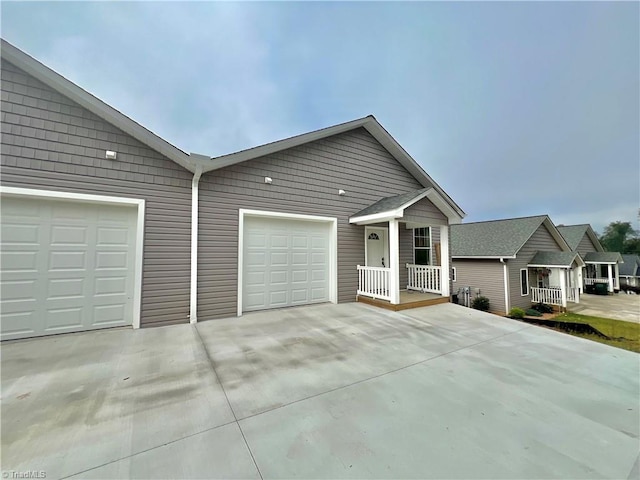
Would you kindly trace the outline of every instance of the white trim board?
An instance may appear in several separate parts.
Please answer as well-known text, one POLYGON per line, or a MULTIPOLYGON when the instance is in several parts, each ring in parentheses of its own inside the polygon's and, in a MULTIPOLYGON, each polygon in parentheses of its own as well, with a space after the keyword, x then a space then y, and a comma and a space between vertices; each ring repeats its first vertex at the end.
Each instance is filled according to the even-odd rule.
POLYGON ((78 193, 45 190, 14 187, 0 186, 0 195, 16 197, 24 197, 42 199, 53 199, 95 204, 106 204, 136 207, 137 211, 136 234, 134 277, 133 308, 132 327, 135 329, 140 328, 141 314, 142 278, 144 235, 145 207, 145 200, 132 198, 78 193))
POLYGON ((330 242, 330 248, 329 271, 330 284, 329 301, 332 303, 337 303, 338 274, 337 261, 337 218, 279 212, 244 209, 240 208, 239 213, 238 236, 238 258, 237 303, 237 315, 242 316, 243 291, 244 233, 244 223, 245 217, 251 217, 274 218, 327 223, 331 225, 330 242))

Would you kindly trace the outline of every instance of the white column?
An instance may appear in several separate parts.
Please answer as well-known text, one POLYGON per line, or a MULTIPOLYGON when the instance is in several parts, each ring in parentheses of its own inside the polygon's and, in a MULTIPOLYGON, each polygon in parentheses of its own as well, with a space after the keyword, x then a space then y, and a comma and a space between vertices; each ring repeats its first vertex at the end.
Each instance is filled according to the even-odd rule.
POLYGON ((450 274, 451 276, 449 257, 449 231, 448 226, 444 225, 440 227, 441 265, 441 295, 444 297, 449 297, 450 293, 450 274))
POLYGON ((399 227, 398 220, 394 219, 389 221, 389 253, 390 283, 389 287, 390 293, 390 304, 400 304, 399 264, 399 227))
POLYGON ((608 269, 608 291, 612 293, 613 291, 614 286, 613 283, 613 278, 612 265, 610 264, 607 265, 608 269))
POLYGON ((618 290, 620 289, 619 276, 619 265, 617 262, 614 267, 615 279, 615 286, 618 290))
POLYGON ((575 303, 579 303, 580 296, 582 293, 582 269, 581 267, 577 267, 573 269, 573 272, 574 278, 576 285, 574 285, 575 290, 576 288, 575 299, 575 303))
POLYGON ((567 304, 567 288, 566 275, 564 271, 560 269, 560 276, 559 274, 560 279, 561 297, 562 308, 566 308, 567 304))

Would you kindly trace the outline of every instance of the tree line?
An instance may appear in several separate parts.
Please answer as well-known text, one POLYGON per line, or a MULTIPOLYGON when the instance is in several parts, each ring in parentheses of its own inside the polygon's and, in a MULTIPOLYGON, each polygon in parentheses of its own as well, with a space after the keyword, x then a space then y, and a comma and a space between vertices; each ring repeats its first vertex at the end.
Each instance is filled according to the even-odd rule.
POLYGON ((615 221, 610 223, 604 230, 603 234, 599 238, 601 244, 606 251, 640 255, 640 241, 639 232, 632 227, 630 222, 615 221))

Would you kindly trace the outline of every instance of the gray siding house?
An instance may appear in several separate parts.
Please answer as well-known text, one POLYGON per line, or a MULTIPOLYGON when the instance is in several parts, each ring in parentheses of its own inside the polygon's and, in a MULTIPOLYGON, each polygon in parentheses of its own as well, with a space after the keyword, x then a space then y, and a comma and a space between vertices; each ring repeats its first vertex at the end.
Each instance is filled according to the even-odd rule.
POLYGON ((449 226, 460 222, 465 214, 372 116, 216 158, 185 153, 3 40, 1 50, 2 132, 0 157, 2 316, 2 340, 129 325, 135 327, 199 321, 238 315, 248 311, 324 302, 350 302, 359 297, 377 298, 397 305, 401 289, 413 289, 449 298, 450 286, 449 226))
POLYGON ((568 302, 579 302, 578 288, 583 262, 579 255, 571 250, 547 215, 537 216, 454 225, 451 229, 451 243, 452 265, 455 271, 454 293, 463 288, 470 287, 471 296, 482 295, 489 298, 491 312, 504 315, 515 307, 529 309, 533 303, 543 303, 565 307, 568 302))
POLYGON ((633 254, 623 254, 622 257, 624 262, 620 267, 620 283, 622 290, 626 287, 636 287, 640 286, 640 256, 633 254))
POLYGON ((583 271, 583 281, 580 286, 582 291, 591 291, 596 283, 602 283, 607 284, 609 293, 620 289, 620 264, 624 263, 621 254, 617 252, 605 252, 595 232, 589 224, 582 224, 580 225, 561 225, 557 226, 558 230, 563 236, 572 250, 577 251, 584 260, 585 264, 583 271))

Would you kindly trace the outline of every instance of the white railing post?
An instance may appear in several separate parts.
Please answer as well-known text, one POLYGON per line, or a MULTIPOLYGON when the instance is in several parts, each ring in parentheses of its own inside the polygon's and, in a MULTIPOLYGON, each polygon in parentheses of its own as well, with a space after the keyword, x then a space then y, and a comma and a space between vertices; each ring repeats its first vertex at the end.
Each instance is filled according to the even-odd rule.
POLYGON ((608 291, 612 294, 614 290, 613 279, 612 265, 610 264, 607 265, 608 269, 608 291))

